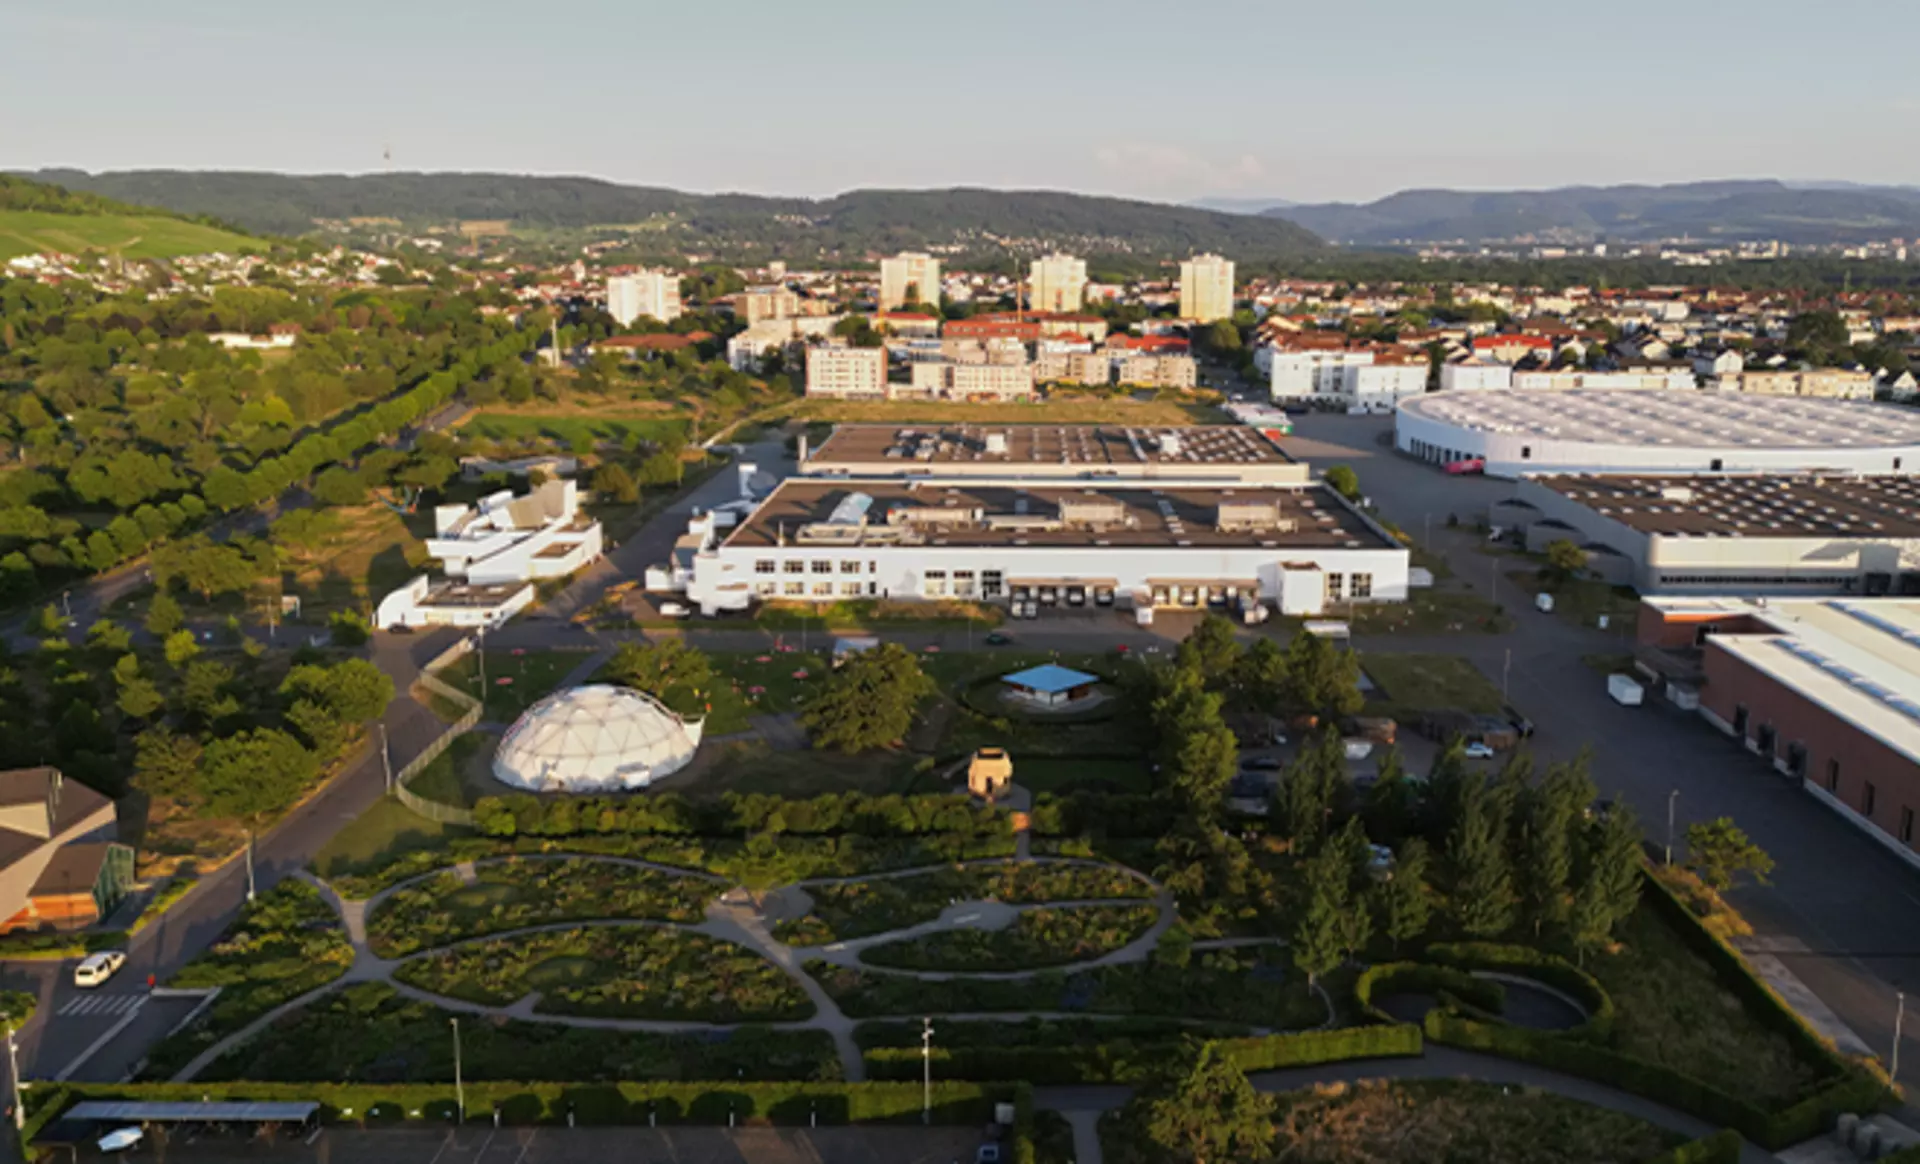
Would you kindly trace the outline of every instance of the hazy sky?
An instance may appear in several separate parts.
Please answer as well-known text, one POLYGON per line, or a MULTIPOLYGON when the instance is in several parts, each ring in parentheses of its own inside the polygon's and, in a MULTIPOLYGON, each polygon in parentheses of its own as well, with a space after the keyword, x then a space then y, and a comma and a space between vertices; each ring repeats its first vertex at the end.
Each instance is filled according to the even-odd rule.
POLYGON ((966 3, 864 3, 851 0, 577 0, 569 5, 430 0, 249 0, 0 0, 0 168, 220 168, 320 172, 377 171, 390 144, 395 168, 580 174, 688 189, 821 195, 860 186, 1054 188, 1162 199, 1217 195, 1364 200, 1412 186, 1508 187, 1745 177, 1920 183, 1920 100, 1906 82, 1920 18, 1916 0, 1617 0, 1605 4, 1518 0, 1288 0, 1158 3, 1141 0, 972 0, 966 3))

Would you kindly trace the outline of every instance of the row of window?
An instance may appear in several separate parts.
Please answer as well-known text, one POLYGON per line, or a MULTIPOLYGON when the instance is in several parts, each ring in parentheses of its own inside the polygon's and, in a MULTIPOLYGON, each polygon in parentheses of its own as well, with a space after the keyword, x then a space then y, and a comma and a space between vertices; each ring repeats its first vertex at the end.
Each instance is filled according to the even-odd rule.
MULTIPOLYGON (((1915 810, 1909 806, 1902 806, 1899 810, 1896 835, 1903 844, 1912 845, 1915 831, 1915 810)), ((1860 805, 1861 814, 1871 819, 1877 806, 1877 787, 1872 781, 1863 783, 1860 805)), ((1827 766, 1826 786, 1829 793, 1838 797, 1840 766, 1838 761, 1830 759, 1827 766)))
MULTIPOLYGON (((1735 704, 1732 726, 1735 735, 1752 743, 1763 756, 1772 759, 1776 756, 1777 730, 1772 722, 1763 722, 1749 735, 1751 711, 1745 704, 1735 704)), ((1787 746, 1785 756, 1788 772, 1796 778, 1807 778, 1808 752, 1804 742, 1792 741, 1787 746)), ((1898 812, 1894 834, 1902 844, 1913 846, 1915 833, 1915 810, 1910 806, 1902 806, 1898 812)), ((1857 808, 1859 813, 1877 825, 1878 789, 1873 781, 1863 781, 1857 808)), ((1840 792, 1841 764, 1837 758, 1829 758, 1826 763, 1823 782, 1827 791, 1838 799, 1842 799, 1840 792)))
POLYGON ((1345 598, 1362 599, 1371 598, 1373 580, 1370 573, 1355 573, 1349 577, 1340 573, 1327 573, 1326 578, 1328 598, 1336 601, 1345 598))
MULTIPOLYGON (((788 574, 801 574, 809 572, 818 575, 829 575, 835 573, 833 560, 816 559, 811 561, 792 559, 777 564, 774 560, 755 560, 754 572, 760 575, 772 575, 778 571, 788 574)), ((839 572, 843 574, 861 574, 861 562, 857 560, 840 560, 839 572)), ((865 573, 878 573, 877 561, 867 561, 865 573)))
POLYGON ((1732 574, 1689 575, 1662 573, 1658 578, 1662 585, 1728 586, 1733 585, 1741 586, 1848 587, 1858 579, 1854 574, 1824 576, 1816 575, 1755 576, 1732 574))
MULTIPOLYGON (((784 583, 758 582, 755 586, 756 595, 763 598, 781 597, 800 598, 833 598, 836 594, 836 584, 831 582, 812 583, 789 581, 784 583)), ((837 595, 843 598, 855 598, 878 595, 877 583, 843 582, 838 584, 837 595)))

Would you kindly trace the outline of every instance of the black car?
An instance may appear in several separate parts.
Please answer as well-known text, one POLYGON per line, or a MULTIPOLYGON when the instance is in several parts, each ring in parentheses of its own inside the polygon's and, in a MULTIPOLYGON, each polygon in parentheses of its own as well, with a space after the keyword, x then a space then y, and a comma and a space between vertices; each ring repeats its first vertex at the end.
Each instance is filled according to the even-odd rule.
POLYGON ((1505 705, 1502 710, 1505 717, 1511 724, 1520 737, 1527 738, 1534 734, 1535 728, 1533 723, 1516 709, 1510 705, 1505 705))
POLYGON ((1240 768, 1246 771, 1277 771, 1285 768, 1285 761, 1278 757, 1255 757, 1241 761, 1240 768))

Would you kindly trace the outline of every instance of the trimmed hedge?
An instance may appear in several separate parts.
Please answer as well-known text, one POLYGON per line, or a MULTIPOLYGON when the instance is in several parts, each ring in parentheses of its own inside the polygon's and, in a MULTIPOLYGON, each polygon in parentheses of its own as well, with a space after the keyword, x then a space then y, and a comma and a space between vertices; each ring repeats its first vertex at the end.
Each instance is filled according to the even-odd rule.
POLYGON ((730 794, 717 804, 696 804, 673 792, 639 797, 544 798, 526 793, 481 798, 474 807, 476 828, 490 837, 558 837, 594 834, 634 834, 736 838, 762 834, 886 838, 948 834, 958 837, 981 837, 1008 831, 1009 809, 981 805, 944 793, 875 796, 849 792, 797 799, 761 794, 730 794))
POLYGON ((1578 1026, 1554 1033, 1560 1036, 1603 1042, 1611 1036, 1616 1015, 1613 999, 1596 978, 1561 958, 1522 946, 1482 942, 1439 943, 1428 948, 1427 956, 1442 964, 1466 970, 1483 969, 1536 980, 1572 997, 1587 1014, 1587 1020, 1578 1026))
MULTIPOLYGON (((1016 1079, 1038 1085, 1097 1083, 1138 1083, 1151 1079, 1170 1057, 1171 1041, 1122 1039, 1087 1044, 936 1049, 933 1055, 935 1077, 990 1081, 1016 1079)), ((1261 1071, 1362 1059, 1417 1056, 1424 1050, 1420 1028, 1408 1023, 1215 1041, 1243 1071, 1261 1071)), ((862 1054, 870 1079, 916 1080, 922 1072, 922 1052, 916 1047, 869 1048, 862 1054)))
POLYGON ((1355 982, 1354 995, 1363 1013, 1375 1023, 1392 1024, 1400 1021, 1372 1004, 1375 993, 1412 993, 1433 994, 1444 1005, 1455 1002, 1493 1016, 1500 1014, 1504 1004, 1504 990, 1497 982, 1476 978, 1466 971, 1452 967, 1408 962, 1376 964, 1361 973, 1355 982))
POLYGON ((1743 1143, 1738 1133, 1726 1128, 1709 1135, 1680 1145, 1643 1163, 1646 1164, 1738 1164, 1743 1143))
MULTIPOLYGON (((468 1122, 489 1121, 497 1110, 504 1124, 564 1123, 571 1112, 578 1124, 645 1124, 651 1111, 661 1124, 722 1124, 733 1116, 804 1127, 816 1113, 820 1125, 919 1121, 922 1107, 921 1085, 888 1083, 623 1083, 591 1084, 471 1082, 464 1087, 468 1122)), ((41 1125, 75 1100, 116 1099, 140 1101, 311 1100, 321 1103, 323 1120, 367 1123, 451 1119, 456 1103, 452 1084, 195 1083, 68 1084, 31 1091, 30 1112, 41 1125)), ((1012 1083, 995 1087, 949 1080, 932 1085, 932 1108, 936 1124, 983 1124, 992 1120, 995 1101, 1022 1103, 1030 1090, 1012 1083)))

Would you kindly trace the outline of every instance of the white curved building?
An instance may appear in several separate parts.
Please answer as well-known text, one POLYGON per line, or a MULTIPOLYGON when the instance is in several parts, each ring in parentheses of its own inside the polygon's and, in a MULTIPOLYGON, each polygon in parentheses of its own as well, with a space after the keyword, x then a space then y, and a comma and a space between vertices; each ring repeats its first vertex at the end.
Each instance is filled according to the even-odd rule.
POLYGON ((1395 442, 1400 450, 1435 463, 1481 459, 1488 475, 1504 477, 1621 472, 1813 471, 1912 474, 1920 471, 1920 411, 1866 402, 1693 391, 1532 391, 1436 392, 1404 401, 1397 407, 1395 442))
POLYGON ((685 721, 649 694, 624 687, 596 684, 561 690, 530 706, 505 735, 493 759, 493 775, 508 786, 539 792, 597 793, 641 788, 688 765, 702 740, 703 721, 685 721))

